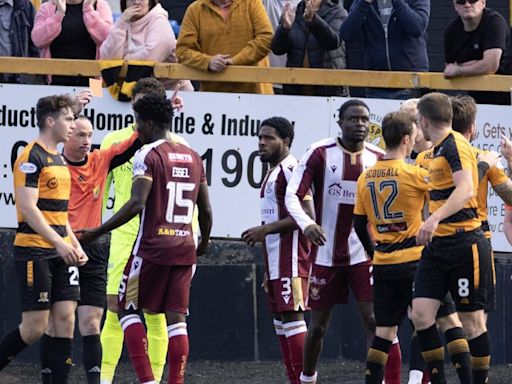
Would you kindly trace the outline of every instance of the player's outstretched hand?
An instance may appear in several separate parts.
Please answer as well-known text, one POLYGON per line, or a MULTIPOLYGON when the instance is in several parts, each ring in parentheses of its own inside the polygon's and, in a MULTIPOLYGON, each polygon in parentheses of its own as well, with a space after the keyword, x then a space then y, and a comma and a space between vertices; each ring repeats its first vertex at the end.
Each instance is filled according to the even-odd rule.
POLYGON ((487 163, 490 166, 488 167, 492 167, 496 166, 499 160, 499 156, 500 156, 497 152, 491 151, 487 152, 484 152, 478 155, 478 161, 487 163))
POLYGON ((327 238, 325 233, 322 227, 317 224, 310 224, 304 231, 304 235, 314 244, 318 246, 322 246, 327 242, 327 238))
POLYGON ((268 233, 267 232, 266 226, 262 225, 263 226, 259 226, 250 228, 243 232, 241 236, 243 241, 247 243, 248 245, 253 246, 257 243, 262 243, 265 237, 268 233))
POLYGON ((97 233, 95 228, 82 228, 74 231, 74 232, 77 236, 77 237, 81 244, 86 244, 91 242, 98 238, 100 236, 97 233))
POLYGON ((500 138, 501 149, 501 153, 508 163, 512 162, 512 142, 506 137, 502 135, 500 138))
POLYGON ((429 244, 432 240, 433 236, 438 225, 438 221, 431 215, 421 226, 419 231, 416 236, 416 243, 419 245, 425 245, 429 244))
POLYGON ((201 256, 205 254, 209 244, 209 240, 208 240, 201 238, 201 241, 200 241, 196 250, 196 254, 197 256, 201 256))
POLYGON ((75 265, 78 263, 79 257, 79 253, 75 247, 74 247, 70 244, 63 241, 60 242, 60 243, 56 245, 56 250, 59 255, 67 265, 75 265))

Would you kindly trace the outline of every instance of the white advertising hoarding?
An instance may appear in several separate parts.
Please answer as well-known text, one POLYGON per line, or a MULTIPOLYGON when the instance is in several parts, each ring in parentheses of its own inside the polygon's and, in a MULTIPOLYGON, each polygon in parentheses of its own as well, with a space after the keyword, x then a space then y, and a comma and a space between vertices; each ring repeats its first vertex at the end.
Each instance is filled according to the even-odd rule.
MULTIPOLYGON (((295 137, 291 152, 299 159, 309 144, 329 136, 340 134, 337 123, 338 109, 346 99, 317 97, 183 92, 179 95, 185 100, 184 112, 177 113, 173 121, 173 132, 182 135, 202 157, 210 185, 210 196, 214 213, 212 236, 238 238, 243 230, 260 222, 258 190, 266 170, 257 157, 257 135, 260 121, 272 116, 282 116, 293 122, 295 127, 295 137)), ((19 151, 24 145, 37 137, 35 106, 38 98, 52 94, 66 93, 75 94, 75 89, 71 87, 11 85, 2 84, 0 88, 0 200, 0 228, 13 228, 17 226, 14 204, 13 184, 11 167, 19 151)), ((93 99, 84 112, 91 120, 95 128, 93 143, 99 145, 106 134, 132 124, 133 118, 130 104, 114 101, 105 91, 104 97, 93 99)), ((478 121, 478 135, 474 144, 484 149, 499 150, 499 133, 512 137, 512 126, 507 125, 507 116, 511 107, 493 106, 479 106, 478 121)), ((499 251, 512 251, 503 234, 503 216, 504 210, 502 201, 491 190, 489 202, 489 220, 493 235, 493 248, 499 251)), ((383 115, 399 107, 400 102, 395 100, 365 99, 371 110, 370 141, 381 146, 380 128, 383 115)))

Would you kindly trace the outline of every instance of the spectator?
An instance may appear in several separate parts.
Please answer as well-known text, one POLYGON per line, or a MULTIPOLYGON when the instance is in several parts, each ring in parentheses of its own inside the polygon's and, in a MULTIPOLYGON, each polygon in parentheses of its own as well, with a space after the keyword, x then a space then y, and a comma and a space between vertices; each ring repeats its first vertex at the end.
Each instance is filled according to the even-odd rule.
MULTIPOLYGON (((271 49, 276 55, 288 54, 286 67, 300 67, 338 69, 346 68, 344 45, 338 32, 343 21, 347 17, 347 13, 338 0, 302 0, 298 5, 295 13, 290 2, 286 2, 280 24, 272 41, 271 49)), ((283 85, 283 94, 291 94, 325 96, 348 96, 347 89, 341 86, 309 86, 287 84, 283 85)))
MULTIPOLYGON (((445 30, 444 40, 445 58, 445 65, 444 76, 448 79, 465 76, 471 76, 501 73, 500 65, 509 37, 509 30, 506 20, 497 12, 486 8, 486 0, 454 0, 454 8, 458 15, 448 26, 445 30)), ((469 92, 476 102, 482 104, 510 104, 510 93, 491 92, 469 92)))
MULTIPOLYGON (((281 16, 283 13, 285 4, 290 2, 294 10, 300 0, 262 0, 274 32, 275 33, 279 25, 281 20, 281 16)), ((287 60, 287 54, 277 55, 272 52, 269 55, 269 62, 271 67, 285 67, 287 60)), ((282 84, 273 84, 273 89, 275 94, 282 94, 282 84)))
MULTIPOLYGON (((48 58, 85 59, 93 60, 98 58, 99 48, 107 36, 112 25, 112 14, 109 4, 104 0, 52 0, 42 4, 35 17, 34 27, 31 35, 35 45, 41 48, 41 58, 48 58)), ((77 76, 57 76, 48 77, 48 83, 57 85, 88 86, 88 78, 77 76)))
MULTIPOLYGON (((33 25, 35 14, 35 8, 29 0, 4 0, 0 2, 0 56, 27 57, 39 57, 39 50, 35 47, 30 35, 33 25)), ((34 76, 30 76, 19 74, 4 74, 0 73, 0 82, 7 83, 34 83, 34 76)))
MULTIPOLYGON (((177 45, 177 56, 180 63, 203 71, 222 72, 229 65, 251 65, 263 67, 268 66, 268 55, 273 34, 271 25, 261 0, 197 0, 188 7, 183 20, 177 45)), ((272 94, 271 84, 258 83, 201 82, 200 89, 204 91, 244 93, 255 93, 272 94)))
MULTIPOLYGON (((430 12, 430 0, 354 0, 347 18, 342 25, 340 31, 341 37, 346 41, 356 40, 363 32, 366 42, 365 51, 365 68, 370 70, 391 71, 428 71, 429 67, 427 52, 426 35, 430 12)), ((367 97, 372 97, 396 99, 406 99, 418 96, 418 90, 403 89, 369 88, 367 92, 367 97)))
MULTIPOLYGON (((176 38, 168 20, 168 14, 156 0, 121 0, 120 5, 122 13, 111 30, 100 50, 100 59, 145 60, 158 62, 177 63, 175 52, 176 38)), ((166 88, 173 89, 179 84, 181 90, 190 91, 195 90, 189 80, 179 80, 177 81, 163 81, 166 88)))

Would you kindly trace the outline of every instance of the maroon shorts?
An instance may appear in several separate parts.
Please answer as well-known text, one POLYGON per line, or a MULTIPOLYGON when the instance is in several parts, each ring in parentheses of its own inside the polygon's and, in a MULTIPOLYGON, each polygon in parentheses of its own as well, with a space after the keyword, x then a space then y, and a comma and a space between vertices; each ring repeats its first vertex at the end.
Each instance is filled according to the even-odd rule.
POLYGON ((272 313, 278 313, 292 311, 306 311, 310 308, 306 306, 306 302, 308 290, 308 277, 281 277, 283 278, 268 281, 267 288, 267 296, 270 309, 272 313))
POLYGON ((139 310, 144 309, 156 313, 162 313, 167 311, 188 314, 190 288, 195 266, 196 265, 180 266, 172 266, 155 264, 148 261, 137 256, 131 255, 124 270, 122 279, 120 285, 118 299, 120 308, 127 310, 139 310))
POLYGON ((312 264, 310 279, 310 286, 307 304, 312 309, 328 309, 337 304, 344 304, 348 302, 349 288, 358 302, 370 302, 373 300, 372 283, 372 265, 370 260, 359 264, 343 267, 328 267, 312 264))

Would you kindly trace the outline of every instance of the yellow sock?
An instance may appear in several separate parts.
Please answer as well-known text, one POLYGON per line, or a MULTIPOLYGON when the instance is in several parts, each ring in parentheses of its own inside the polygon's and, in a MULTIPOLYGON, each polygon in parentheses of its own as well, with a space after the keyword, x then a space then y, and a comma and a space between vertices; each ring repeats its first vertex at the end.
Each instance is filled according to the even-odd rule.
POLYGON ((148 353, 154 377, 157 382, 161 380, 167 357, 168 341, 167 324, 165 314, 149 314, 145 313, 144 316, 147 330, 148 346, 148 353))
POLYGON ((101 340, 102 350, 101 379, 100 379, 101 383, 112 383, 117 365, 121 355, 124 339, 124 335, 120 325, 117 313, 107 310, 106 316, 100 339, 101 340))

